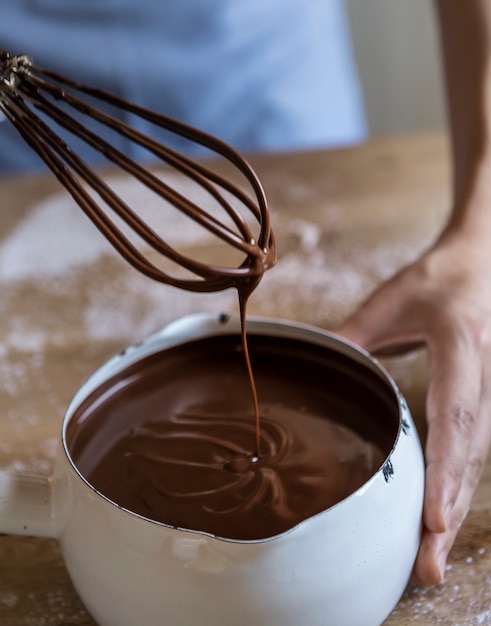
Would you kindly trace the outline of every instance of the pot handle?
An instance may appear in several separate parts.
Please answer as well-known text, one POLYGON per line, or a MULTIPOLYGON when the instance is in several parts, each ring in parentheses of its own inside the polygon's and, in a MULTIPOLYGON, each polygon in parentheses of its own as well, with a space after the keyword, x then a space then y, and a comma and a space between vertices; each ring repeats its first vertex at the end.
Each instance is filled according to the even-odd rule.
POLYGON ((56 538, 58 534, 58 525, 54 514, 53 499, 53 488, 54 478, 34 475, 13 473, 5 471, 0 471, 0 533, 18 535, 56 538))

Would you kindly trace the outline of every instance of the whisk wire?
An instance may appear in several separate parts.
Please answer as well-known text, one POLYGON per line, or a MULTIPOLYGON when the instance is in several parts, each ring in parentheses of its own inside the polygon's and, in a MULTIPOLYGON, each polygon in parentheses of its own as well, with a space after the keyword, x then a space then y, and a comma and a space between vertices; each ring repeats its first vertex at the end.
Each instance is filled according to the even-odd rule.
MULTIPOLYGON (((262 219, 266 221, 269 230, 269 213, 267 209, 267 201, 261 184, 255 172, 246 160, 236 151, 227 144, 204 132, 178 121, 127 101, 103 90, 83 85, 70 79, 48 70, 34 66, 36 72, 52 79, 60 84, 64 84, 78 91, 138 116, 173 133, 199 144, 222 156, 236 166, 248 180, 254 191, 260 207, 259 211, 246 195, 224 178, 195 161, 141 134, 139 135, 148 139, 158 151, 156 155, 166 158, 165 153, 183 163, 187 163, 193 168, 240 198, 258 218, 263 211, 262 219)), ((47 87, 55 97, 60 97, 75 105, 75 98, 66 92, 61 95, 62 90, 47 83, 47 87), (54 92, 58 90, 58 96, 54 92)), ((80 112, 87 112, 87 105, 79 100, 78 104, 80 112)), ((115 128, 118 133, 125 127, 131 131, 138 132, 124 124, 119 128, 115 128)), ((115 123, 120 124, 119 120, 115 123)))
MULTIPOLYGON (((105 236, 110 237, 113 245, 122 256, 140 271, 152 278, 160 280, 165 276, 159 268, 158 272, 154 267, 104 213, 87 190, 73 175, 70 170, 66 167, 65 162, 85 178, 84 172, 87 168, 83 161, 69 151, 64 153, 64 162, 57 156, 56 151, 59 147, 57 136, 54 150, 50 147, 53 140, 50 129, 36 116, 32 115, 30 109, 26 108, 21 114, 29 116, 32 128, 36 127, 37 133, 26 132, 24 126, 20 125, 18 129, 22 136, 42 158, 96 226, 105 236)), ((103 179, 99 179, 97 192, 108 205, 113 206, 118 213, 122 212, 123 201, 105 183, 103 179)), ((175 285, 190 289, 191 281, 173 279, 175 285)), ((156 236, 156 242, 161 250, 166 244, 156 236)), ((8 113, 19 113, 21 108, 10 107, 8 113)), ((214 281, 209 285, 213 289, 217 288, 220 281, 214 281)), ((148 227, 145 232, 147 242, 151 231, 148 227)), ((130 216, 126 215, 126 220, 130 222, 130 216)), ((134 215, 135 220, 140 219, 134 215)), ((203 275, 207 276, 206 270, 203 275)))
MULTIPOLYGON (((87 191, 72 174, 65 164, 66 163, 85 180, 90 180, 92 175, 97 176, 97 194, 130 226, 150 245, 160 252, 169 257, 175 252, 147 226, 105 182, 102 178, 98 176, 74 153, 64 144, 60 144, 60 140, 42 120, 31 112, 31 110, 20 101, 9 108, 9 113, 24 116, 29 119, 31 129, 35 128, 37 133, 26 132, 26 126, 21 124, 18 128, 24 138, 42 158, 88 215, 103 234, 111 234, 117 240, 113 243, 121 253, 139 269, 155 279, 155 273, 153 267, 130 241, 100 209, 98 205, 87 191), (55 154, 61 150, 61 145, 64 145, 63 156, 63 161, 55 154)), ((214 273, 206 264, 202 270, 202 276, 210 276, 214 273)), ((181 264, 185 266, 187 258, 179 254, 178 259, 181 264)))
POLYGON ((12 57, 0 49, 0 108, 25 140, 39 155, 93 222, 124 258, 139 270, 157 280, 195 291, 218 291, 232 286, 238 281, 257 277, 260 267, 274 264, 274 239, 270 228, 269 213, 264 192, 255 172, 240 154, 219 140, 198 130, 100 90, 85 86, 50 71, 35 66, 29 56, 12 57), (246 255, 239 267, 223 267, 200 262, 181 254, 168 244, 126 204, 119 195, 28 106, 26 102, 102 154, 195 222, 246 255), (108 142, 53 104, 44 94, 48 94, 54 101, 61 101, 149 151, 164 162, 190 178, 213 198, 236 227, 235 231, 108 142), (90 105, 67 91, 65 86, 138 116, 154 124, 213 150, 236 166, 249 183, 255 194, 258 205, 241 189, 203 164, 166 146, 98 108, 90 105), (90 187, 130 228, 155 250, 200 277, 196 280, 175 277, 157 267, 139 251, 107 215, 85 187, 90 187), (224 191, 234 198, 258 220, 260 228, 257 241, 239 210, 223 195, 224 191))
MULTIPOLYGON (((209 181, 212 171, 203 167, 199 168, 197 163, 168 148, 125 123, 99 110, 95 110, 92 117, 150 151, 162 160, 188 175, 191 171, 198 172, 197 182, 221 204, 241 231, 245 238, 252 238, 252 235, 241 215, 226 200, 209 181)), ((64 120, 55 107, 39 94, 42 105, 42 110, 56 121, 87 141, 95 148, 104 152, 107 157, 122 166, 135 164, 123 154, 71 118, 64 120)), ((138 175, 146 185, 153 186, 145 181, 153 180, 153 185, 162 185, 162 193, 169 194, 170 199, 182 203, 182 210, 187 211, 188 200, 166 185, 164 181, 152 177, 151 173, 140 166, 138 175)), ((65 93, 41 80, 33 75, 33 84, 49 91, 56 98, 62 97, 64 101, 85 114, 86 104, 72 95, 65 93)), ((246 195, 237 193, 237 188, 228 188, 236 196, 259 218, 258 210, 246 195)), ((211 217, 194 204, 192 209, 199 212, 205 219, 211 217)), ((215 183, 223 187, 228 183, 224 178, 217 177, 215 183)), ((223 225, 216 222, 220 230, 223 225)))

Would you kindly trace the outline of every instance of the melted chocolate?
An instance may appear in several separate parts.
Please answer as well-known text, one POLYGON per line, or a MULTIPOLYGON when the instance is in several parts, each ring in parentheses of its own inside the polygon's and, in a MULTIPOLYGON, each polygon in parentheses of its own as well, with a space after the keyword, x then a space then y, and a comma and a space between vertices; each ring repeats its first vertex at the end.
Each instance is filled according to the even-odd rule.
POLYGON ((252 540, 274 536, 342 500, 366 482, 381 466, 393 445, 398 429, 398 405, 389 388, 379 377, 335 352, 292 339, 249 335, 250 352, 261 406, 260 453, 256 456, 256 429, 252 419, 251 399, 240 336, 228 335, 195 341, 160 352, 132 365, 97 389, 79 408, 67 427, 67 445, 74 463, 95 488, 114 502, 143 516, 173 526, 196 530, 231 539, 252 540))

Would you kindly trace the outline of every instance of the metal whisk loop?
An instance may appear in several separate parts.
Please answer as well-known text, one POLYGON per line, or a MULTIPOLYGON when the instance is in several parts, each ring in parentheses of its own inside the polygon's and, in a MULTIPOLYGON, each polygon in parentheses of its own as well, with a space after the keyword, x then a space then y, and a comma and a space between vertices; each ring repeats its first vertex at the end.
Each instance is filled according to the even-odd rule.
POLYGON ((274 242, 267 203, 263 188, 255 172, 244 158, 227 144, 199 130, 129 102, 102 90, 82 85, 70 79, 35 65, 28 55, 14 56, 0 49, 0 112, 12 123, 23 138, 39 155, 97 227, 124 258, 139 270, 154 279, 191 291, 218 291, 246 282, 256 283, 266 268, 272 266, 276 259, 274 242), (243 253, 245 257, 237 268, 204 263, 180 253, 155 232, 56 132, 37 114, 36 110, 99 152, 192 220, 227 244, 243 253), (116 148, 59 107, 61 102, 93 119, 146 150, 196 183, 222 208, 234 227, 227 225, 116 148), (168 131, 207 148, 232 163, 242 174, 252 190, 255 201, 241 189, 203 164, 157 141, 124 122, 81 99, 76 92, 130 113, 168 131), (91 190, 144 241, 156 251, 193 274, 196 278, 180 278, 162 270, 138 249, 106 213, 87 188, 91 190), (236 199, 240 206, 251 213, 260 226, 256 238, 243 216, 230 199, 236 199))

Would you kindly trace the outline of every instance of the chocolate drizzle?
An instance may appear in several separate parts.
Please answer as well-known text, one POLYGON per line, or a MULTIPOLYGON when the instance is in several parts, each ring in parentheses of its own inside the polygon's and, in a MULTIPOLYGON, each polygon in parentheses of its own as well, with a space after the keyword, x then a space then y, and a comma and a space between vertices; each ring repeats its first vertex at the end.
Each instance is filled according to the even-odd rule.
POLYGON ((14 56, 0 49, 0 110, 28 144, 41 158, 95 225, 122 256, 137 269, 153 279, 190 291, 214 292, 232 287, 238 290, 242 323, 242 339, 254 404, 256 439, 254 457, 259 457, 260 435, 259 406, 247 348, 246 331, 247 300, 267 269, 276 262, 276 250, 265 193, 257 176, 247 161, 234 149, 218 139, 176 120, 138 106, 105 91, 82 85, 71 79, 35 65, 29 55, 14 56), (140 182, 167 203, 227 245, 242 253, 242 259, 238 266, 215 265, 184 255, 163 239, 120 197, 108 186, 99 173, 92 168, 45 122, 46 118, 85 143, 140 182), (70 110, 94 120, 108 130, 136 144, 189 179, 201 189, 220 211, 225 221, 190 200, 140 164, 134 161, 70 114, 70 110), (252 196, 207 166, 162 144, 100 108, 101 103, 150 122, 154 125, 204 147, 233 164, 247 184, 252 196), (116 224, 115 217, 123 221, 137 239, 193 276, 184 278, 161 268, 116 224), (258 233, 253 232, 242 215, 243 210, 253 215, 258 224, 258 233), (93 107, 86 98, 99 104, 93 107))

